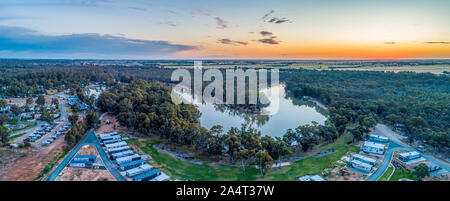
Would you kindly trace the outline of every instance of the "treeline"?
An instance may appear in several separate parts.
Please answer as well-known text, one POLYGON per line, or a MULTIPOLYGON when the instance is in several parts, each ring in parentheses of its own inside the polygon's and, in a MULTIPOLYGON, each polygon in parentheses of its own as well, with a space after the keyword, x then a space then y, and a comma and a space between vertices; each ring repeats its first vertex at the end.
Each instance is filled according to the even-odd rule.
POLYGON ((98 125, 99 116, 94 110, 90 110, 87 115, 85 119, 78 121, 79 116, 75 113, 70 116, 69 115, 69 120, 72 124, 70 130, 66 133, 65 137, 65 141, 66 141, 69 147, 73 147, 77 144, 78 144, 88 131, 89 129, 94 128, 98 125))
POLYGON ((321 71, 294 70, 283 72, 280 77, 287 84, 286 89, 295 97, 308 96, 313 97, 329 106, 330 121, 335 125, 337 130, 341 132, 346 129, 360 139, 371 125, 381 121, 402 128, 411 142, 415 140, 423 141, 438 149, 448 149, 450 144, 449 132, 450 128, 450 78, 446 75, 437 75, 426 73, 400 72, 401 73, 383 72, 339 71, 321 71))
POLYGON ((0 94, 3 96, 28 96, 40 94, 44 94, 47 89, 57 89, 61 90, 76 87, 84 86, 92 82, 104 82, 108 85, 111 85, 115 83, 115 78, 112 74, 108 74, 98 70, 84 71, 83 72, 72 70, 56 70, 48 72, 43 71, 37 72, 32 72, 11 76, 4 76, 0 77, 0 94))
POLYGON ((244 124, 241 129, 235 128, 231 128, 228 132, 224 132, 221 126, 214 126, 208 130, 198 124, 200 114, 196 107, 192 105, 182 104, 177 105, 172 103, 169 93, 169 89, 156 82, 150 82, 142 80, 133 80, 128 84, 123 84, 112 88, 106 92, 102 93, 97 101, 98 108, 106 112, 110 112, 117 115, 118 121, 123 125, 147 136, 154 134, 166 139, 168 142, 185 145, 189 145, 198 150, 211 155, 222 155, 227 154, 233 164, 237 159, 244 169, 250 164, 255 164, 259 166, 263 176, 267 169, 271 167, 273 159, 279 159, 284 155, 288 154, 289 150, 285 142, 280 138, 274 139, 268 136, 262 137, 259 131, 252 128, 247 128, 244 124))

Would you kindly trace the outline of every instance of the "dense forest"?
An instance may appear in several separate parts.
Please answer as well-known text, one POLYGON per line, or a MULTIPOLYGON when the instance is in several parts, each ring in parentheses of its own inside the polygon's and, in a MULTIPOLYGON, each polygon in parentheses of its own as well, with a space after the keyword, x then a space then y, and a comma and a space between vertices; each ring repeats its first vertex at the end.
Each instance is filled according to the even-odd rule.
POLYGON ((450 78, 446 75, 436 75, 428 73, 398 72, 400 73, 383 72, 339 71, 313 71, 298 70, 283 72, 281 76, 289 93, 297 97, 306 96, 314 97, 330 107, 330 120, 335 123, 339 122, 338 130, 345 129, 362 139, 359 127, 365 123, 371 124, 371 121, 384 122, 402 128, 410 141, 421 140, 431 145, 437 149, 448 149, 450 145, 450 78), (370 117, 372 119, 364 119, 370 117))
MULTIPOLYGON (((245 125, 225 131, 218 125, 211 128, 203 128, 197 123, 201 113, 192 105, 173 104, 170 97, 170 75, 173 70, 150 66, 125 66, 115 65, 95 66, 89 63, 75 66, 69 62, 47 66, 43 63, 35 63, 43 69, 21 65, 10 68, 0 67, 0 96, 26 96, 44 93, 45 89, 69 89, 83 101, 89 103, 89 97, 83 97, 83 90, 79 87, 92 82, 104 82, 112 88, 102 93, 96 103, 100 110, 110 112, 117 116, 121 124, 144 135, 157 135, 172 143, 188 145, 207 154, 228 157, 232 163, 238 162, 244 167, 251 164, 260 165, 263 175, 274 159, 276 163, 281 157, 298 150, 307 151, 321 142, 332 142, 345 133, 352 133, 354 141, 363 140, 371 128, 378 122, 399 126, 411 141, 422 141, 442 151, 448 151, 450 142, 449 134, 450 80, 447 74, 441 75, 407 72, 395 73, 352 71, 280 70, 280 81, 285 83, 289 95, 297 97, 307 96, 315 98, 329 107, 328 119, 324 125, 302 125, 295 129, 289 129, 282 138, 263 137, 258 130, 245 125), (26 73, 14 73, 11 69, 26 73)), ((94 127, 93 123, 80 122, 76 123, 77 116, 71 117, 74 127, 66 139, 72 145, 77 143, 89 128, 94 127)), ((241 111, 241 106, 236 107, 223 105, 218 108, 232 111, 237 108, 241 111)), ((98 118, 91 112, 92 119, 98 118)))

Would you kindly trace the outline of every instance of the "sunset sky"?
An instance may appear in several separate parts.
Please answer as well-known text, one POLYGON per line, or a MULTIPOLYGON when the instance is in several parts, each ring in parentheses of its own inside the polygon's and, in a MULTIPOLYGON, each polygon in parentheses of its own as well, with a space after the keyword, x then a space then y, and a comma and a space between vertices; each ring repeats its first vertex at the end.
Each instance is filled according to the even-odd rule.
POLYGON ((111 59, 371 59, 450 58, 450 0, 429 0, 425 1, 409 0, 360 0, 356 1, 342 0, 276 0, 272 1, 256 0, 162 0, 158 1, 146 0, 19 0, 15 1, 0 1, 0 58, 88 58, 111 59))

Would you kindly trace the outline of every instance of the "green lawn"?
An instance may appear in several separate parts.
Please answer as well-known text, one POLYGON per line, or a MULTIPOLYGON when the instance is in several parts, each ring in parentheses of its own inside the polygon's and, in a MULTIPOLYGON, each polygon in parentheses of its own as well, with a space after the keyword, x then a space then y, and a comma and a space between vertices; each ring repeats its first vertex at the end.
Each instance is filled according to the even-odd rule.
POLYGON ((241 169, 238 167, 233 166, 217 165, 217 167, 207 164, 200 165, 194 164, 177 159, 152 147, 153 143, 154 144, 160 143, 154 140, 139 141, 136 139, 129 139, 128 142, 137 146, 144 152, 152 156, 154 162, 160 166, 159 169, 168 174, 172 177, 175 178, 193 180, 209 181, 222 180, 229 180, 233 181, 238 180, 255 180, 259 178, 259 170, 255 168, 251 168, 247 167, 246 175, 243 175, 241 169))
POLYGON ((291 165, 273 169, 268 172, 265 178, 261 178, 260 175, 259 169, 253 167, 246 167, 246 172, 244 176, 240 167, 227 165, 219 165, 205 162, 203 165, 194 164, 177 159, 165 153, 159 151, 151 146, 160 142, 153 140, 140 140, 129 138, 128 143, 136 145, 145 153, 151 155, 155 163, 159 165, 161 170, 174 178, 193 180, 210 181, 235 181, 244 180, 248 181, 261 180, 285 180, 290 181, 294 180, 298 177, 308 174, 318 174, 324 169, 332 166, 332 164, 338 160, 349 151, 358 152, 359 148, 353 145, 347 146, 345 145, 348 140, 347 136, 339 139, 335 142, 330 144, 321 146, 321 149, 334 149, 338 152, 321 157, 309 157, 295 162, 291 165))
POLYGON ((346 142, 352 137, 347 135, 347 136, 342 137, 332 143, 321 146, 319 150, 328 150, 333 149, 337 151, 335 153, 320 157, 308 157, 302 160, 296 161, 290 165, 282 167, 281 169, 277 168, 274 169, 269 172, 265 179, 269 180, 292 181, 301 176, 312 174, 318 174, 322 172, 326 168, 332 167, 330 166, 337 161, 349 151, 355 152, 359 152, 359 148, 353 145, 346 146, 346 142))
POLYGON ((26 134, 27 133, 22 133, 17 135, 9 137, 8 138, 8 142, 14 141, 16 139, 26 134))
POLYGON ((395 169, 391 166, 389 166, 387 170, 385 172, 378 180, 379 181, 388 181, 388 179, 391 174, 394 170, 395 169))
POLYGON ((418 180, 417 176, 410 172, 410 171, 402 169, 398 169, 400 170, 396 170, 390 179, 390 181, 398 181, 400 179, 404 178, 416 181, 418 180))
POLYGON ((47 94, 49 95, 53 95, 58 93, 58 90, 46 90, 47 94))
POLYGON ((29 122, 27 123, 19 123, 17 124, 22 124, 26 126, 23 128, 18 128, 16 127, 11 130, 12 132, 16 132, 21 130, 26 129, 30 127, 36 126, 38 124, 34 122, 29 122))

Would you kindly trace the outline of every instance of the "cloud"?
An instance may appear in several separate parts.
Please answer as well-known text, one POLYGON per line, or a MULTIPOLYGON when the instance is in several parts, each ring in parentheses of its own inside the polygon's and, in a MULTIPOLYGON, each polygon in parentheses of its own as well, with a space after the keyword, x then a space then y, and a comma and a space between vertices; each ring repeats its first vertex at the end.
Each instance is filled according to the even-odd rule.
POLYGON ((131 7, 132 6, 128 7, 130 9, 140 11, 147 11, 149 10, 145 8, 131 7))
POLYGON ((274 33, 266 31, 262 31, 259 33, 263 36, 269 36, 273 34, 274 33))
POLYGON ((198 15, 198 14, 207 16, 211 16, 211 15, 210 11, 209 11, 205 9, 195 9, 191 11, 191 14, 194 16, 198 15))
POLYGON ((67 58, 80 57, 97 57, 120 58, 126 58, 138 56, 145 57, 156 57, 172 55, 176 52, 197 49, 197 47, 177 44, 173 44, 167 41, 142 40, 138 39, 131 39, 120 36, 106 35, 102 35, 94 33, 58 35, 45 35, 33 30, 20 27, 0 26, 0 52, 9 52, 9 54, 0 54, 3 57, 38 57, 43 55, 47 58, 54 56, 59 58, 63 57, 67 58))
POLYGON ((85 6, 95 7, 98 6, 98 3, 109 3, 112 1, 108 0, 69 0, 69 3, 74 5, 85 6))
POLYGON ((172 10, 167 10, 168 13, 173 14, 177 14, 177 12, 172 10))
POLYGON ((397 43, 395 42, 384 42, 384 44, 392 45, 397 43))
POLYGON ((268 44, 274 45, 279 44, 279 41, 275 40, 276 38, 277 37, 273 36, 269 38, 261 39, 257 40, 258 42, 268 44))
POLYGON ((272 10, 271 11, 263 16, 262 18, 264 21, 267 17, 275 12, 276 11, 272 10))
POLYGON ((450 42, 446 41, 431 41, 427 42, 423 42, 426 44, 450 44, 450 42))
POLYGON ((272 18, 267 22, 271 23, 280 24, 285 22, 289 22, 291 21, 285 18, 279 18, 273 17, 275 18, 272 18))
POLYGON ((178 26, 177 25, 175 22, 168 20, 162 22, 158 22, 158 24, 166 25, 174 27, 178 26))
POLYGON ((248 42, 238 41, 231 40, 226 38, 222 38, 224 39, 219 39, 218 42, 219 43, 230 45, 248 45, 248 42))
POLYGON ((279 24, 287 22, 291 22, 290 20, 284 17, 280 18, 281 17, 271 17, 268 21, 267 18, 276 12, 273 10, 272 9, 269 13, 265 14, 262 18, 264 22, 279 24))
POLYGON ((216 28, 223 29, 224 29, 228 27, 228 23, 219 17, 214 18, 216 19, 218 27, 216 28))

